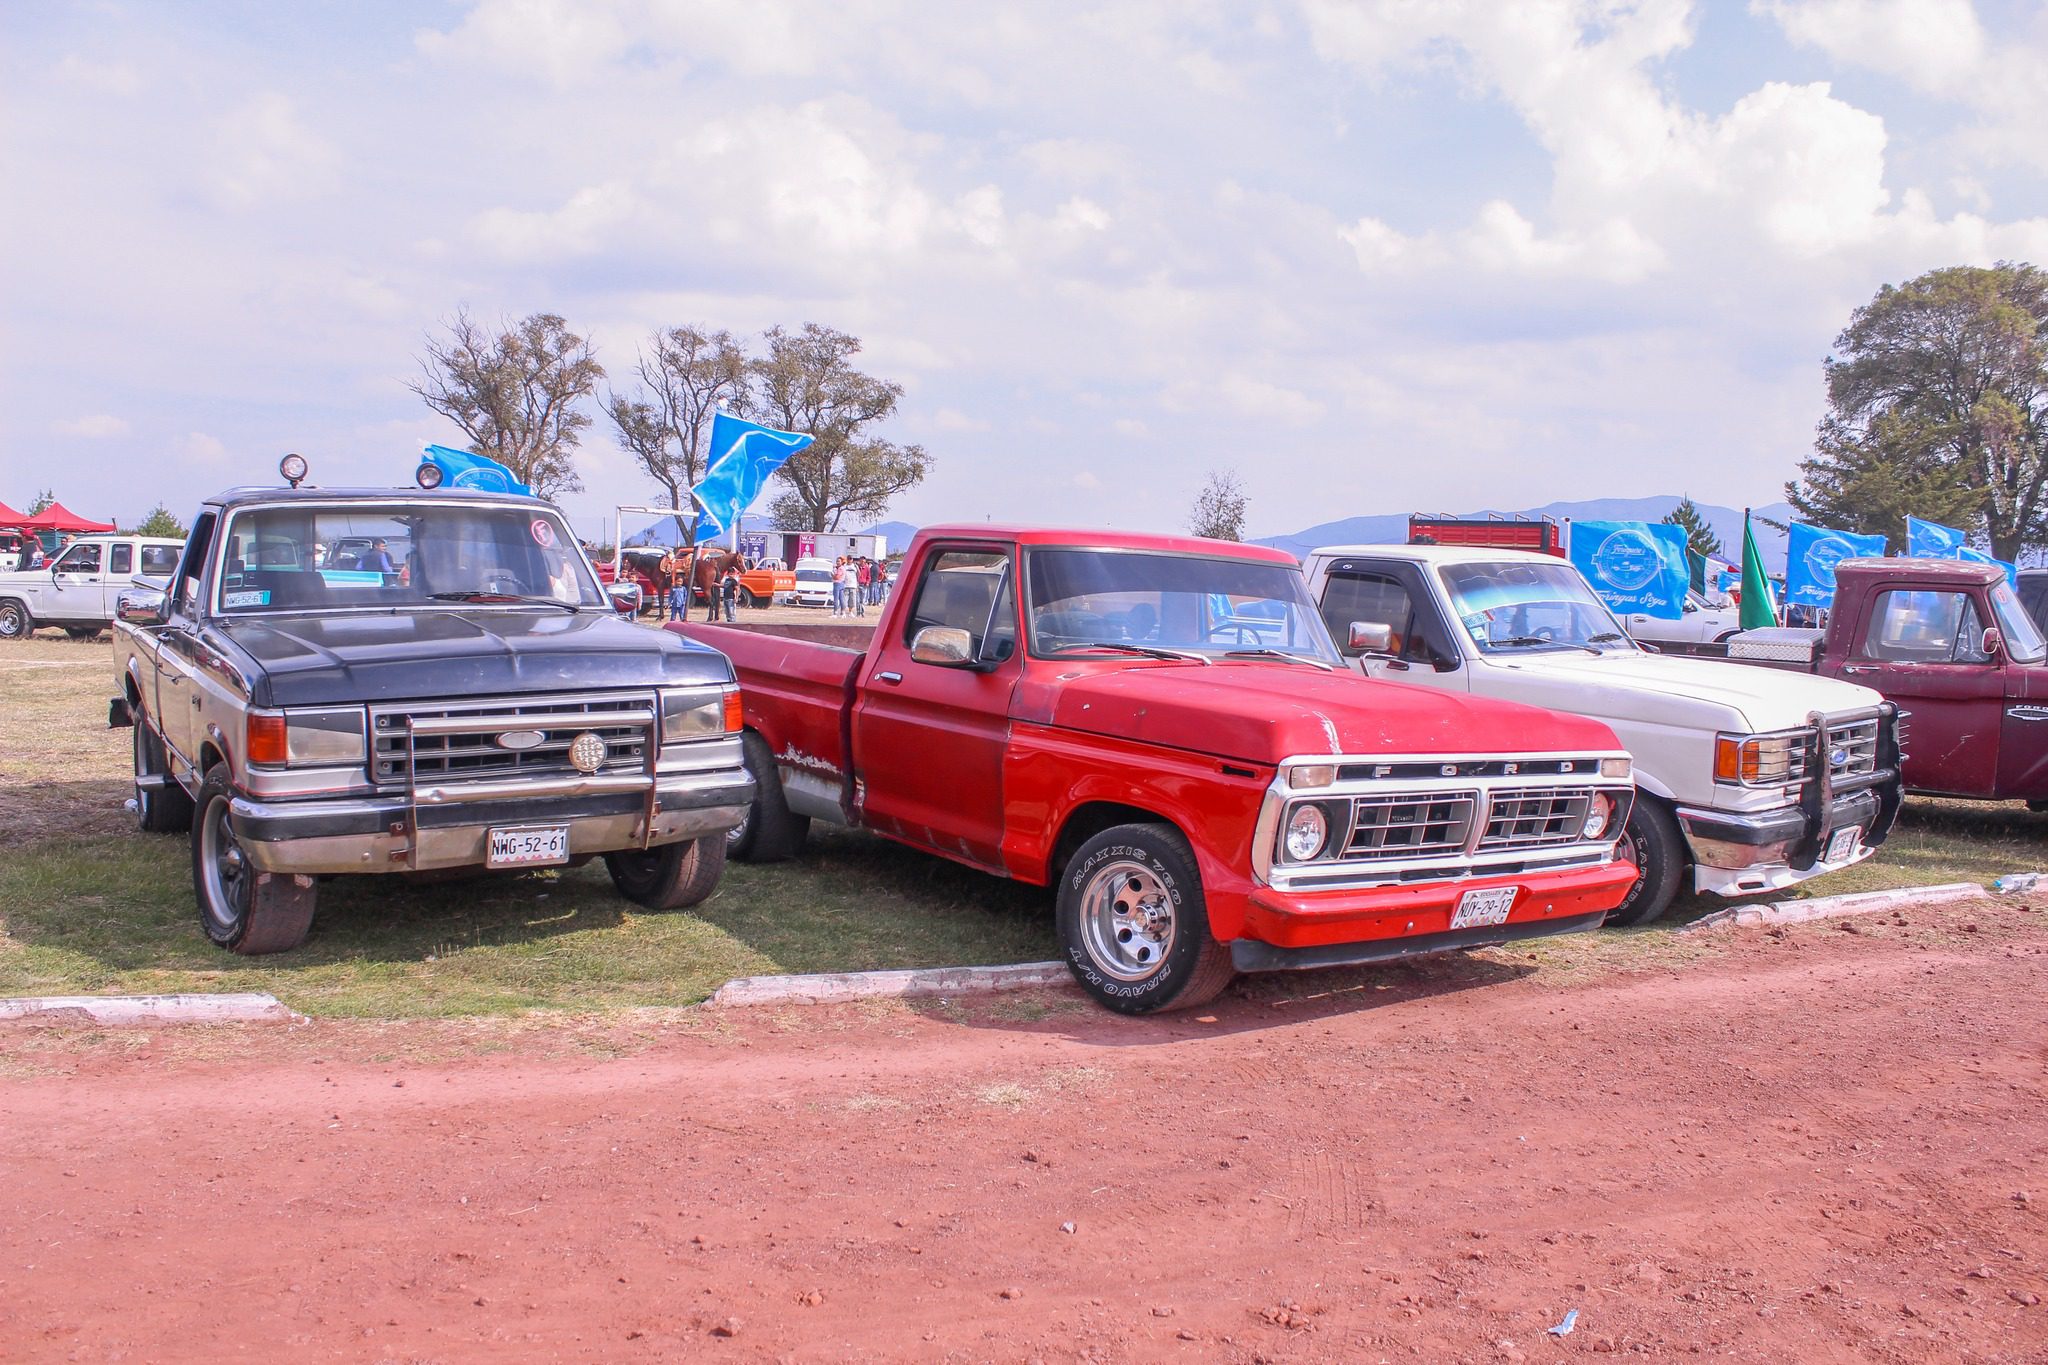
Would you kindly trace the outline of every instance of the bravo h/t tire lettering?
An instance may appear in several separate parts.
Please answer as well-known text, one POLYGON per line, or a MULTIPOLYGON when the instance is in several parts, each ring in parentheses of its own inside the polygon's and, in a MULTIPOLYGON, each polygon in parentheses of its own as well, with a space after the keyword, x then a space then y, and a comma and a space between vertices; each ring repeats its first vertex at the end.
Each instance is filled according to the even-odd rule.
POLYGON ((1234 976, 1227 948, 1211 938, 1198 867, 1185 838, 1164 824, 1134 824, 1112 827, 1083 842, 1068 860, 1058 891, 1057 924, 1064 957, 1075 979, 1099 1004, 1124 1014, 1142 1014, 1200 1005, 1216 997, 1234 976))

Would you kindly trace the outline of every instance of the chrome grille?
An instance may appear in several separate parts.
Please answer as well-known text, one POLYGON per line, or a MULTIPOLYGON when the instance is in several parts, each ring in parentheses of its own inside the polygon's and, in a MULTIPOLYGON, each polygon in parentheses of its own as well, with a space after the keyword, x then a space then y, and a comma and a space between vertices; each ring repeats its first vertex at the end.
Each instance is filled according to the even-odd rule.
POLYGON ((574 737, 589 730, 604 739, 608 752, 600 773, 638 772, 646 770, 650 726, 637 719, 623 720, 624 715, 659 710, 651 694, 603 694, 582 696, 529 697, 461 702, 429 702, 371 710, 373 780, 378 786, 405 787, 408 720, 453 719, 490 723, 491 728, 476 733, 420 734, 413 741, 416 783, 571 775, 577 772, 567 757, 574 737), (522 730, 539 732, 541 741, 529 749, 513 750, 498 744, 498 735, 522 730))
POLYGON ((1578 843, 1594 792, 1586 788, 1506 788, 1492 792, 1485 831, 1478 846, 1481 853, 1578 843))
POLYGON ((1348 859, 1368 860, 1404 858, 1462 851, 1468 837, 1477 803, 1477 793, 1463 792, 1446 794, 1369 796, 1354 798, 1351 831, 1342 856, 1348 859))
MULTIPOLYGON (((1830 777, 1836 779, 1869 774, 1876 771, 1881 721, 1876 716, 1828 723, 1825 732, 1825 750, 1829 757, 1840 751, 1844 761, 1830 766, 1830 777)), ((1791 780, 1803 780, 1812 770, 1810 745, 1801 745, 1795 751, 1791 766, 1791 780)))

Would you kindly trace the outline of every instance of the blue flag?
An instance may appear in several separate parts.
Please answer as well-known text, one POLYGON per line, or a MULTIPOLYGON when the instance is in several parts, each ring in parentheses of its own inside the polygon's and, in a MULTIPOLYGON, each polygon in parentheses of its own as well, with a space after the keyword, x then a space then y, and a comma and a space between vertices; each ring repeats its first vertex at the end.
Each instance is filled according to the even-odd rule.
POLYGON ((1659 619, 1681 620, 1690 580, 1685 531, 1677 525, 1583 520, 1572 523, 1569 558, 1609 607, 1620 614, 1646 614, 1659 619))
POLYGON ((439 486, 488 492, 532 495, 530 486, 518 481, 511 470, 501 463, 484 456, 439 445, 427 445, 422 454, 422 468, 431 467, 438 469, 441 475, 439 486))
POLYGON ((769 476, 794 454, 812 444, 814 436, 771 429, 720 412, 714 415, 705 477, 691 492, 702 510, 695 529, 699 541, 725 533, 758 496, 769 476))
POLYGON ((1887 542, 1883 536, 1851 533, 1792 522, 1789 530, 1785 603, 1789 605, 1831 606, 1836 587, 1834 566, 1843 559, 1859 557, 1884 557, 1887 542))
POLYGON ((2016 587, 2017 575, 2016 565, 1996 558, 1969 545, 1965 531, 1918 519, 1908 515, 1908 555, 1921 558, 1946 559, 2001 566, 2006 572, 2009 583, 2016 587))

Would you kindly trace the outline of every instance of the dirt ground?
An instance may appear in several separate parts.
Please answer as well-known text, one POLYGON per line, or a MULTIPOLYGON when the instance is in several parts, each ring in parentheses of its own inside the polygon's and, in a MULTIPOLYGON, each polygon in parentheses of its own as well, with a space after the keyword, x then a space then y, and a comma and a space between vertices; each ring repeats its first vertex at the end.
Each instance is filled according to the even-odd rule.
POLYGON ((1660 968, 1584 973, 1461 956, 1372 972, 1252 980, 1200 1015, 1125 1021, 1061 995, 980 1003, 396 1026, 340 1023, 137 1033, 15 1027, 0 1040, 0 1359, 345 1360, 1553 1361, 1614 1354, 1778 1362, 2048 1360, 2048 906, 1985 901, 1781 931, 1739 931, 1714 952, 1660 968), (1576 1308, 1570 1336, 1545 1334, 1576 1308))

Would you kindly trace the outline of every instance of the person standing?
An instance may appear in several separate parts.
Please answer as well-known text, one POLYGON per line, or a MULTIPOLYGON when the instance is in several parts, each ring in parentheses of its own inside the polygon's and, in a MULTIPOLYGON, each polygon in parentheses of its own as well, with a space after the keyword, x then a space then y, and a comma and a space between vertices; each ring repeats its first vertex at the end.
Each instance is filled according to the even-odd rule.
POLYGON ((670 616, 678 620, 687 620, 690 592, 689 578, 692 562, 692 552, 677 548, 672 551, 674 566, 669 582, 667 597, 670 616))
POLYGON ((832 572, 831 613, 834 618, 844 615, 845 571, 845 557, 840 557, 835 560, 832 572))
POLYGON ((856 580, 855 587, 856 617, 865 618, 871 587, 871 566, 864 556, 855 561, 854 575, 856 580))
POLYGON ((666 548, 657 564, 660 584, 667 585, 666 590, 659 593, 656 605, 657 619, 664 619, 667 614, 669 605, 673 598, 673 586, 677 569, 673 548, 666 548))
POLYGON ((725 622, 736 623, 736 609, 739 587, 739 574, 733 563, 729 560, 719 581, 719 596, 723 608, 725 622))

